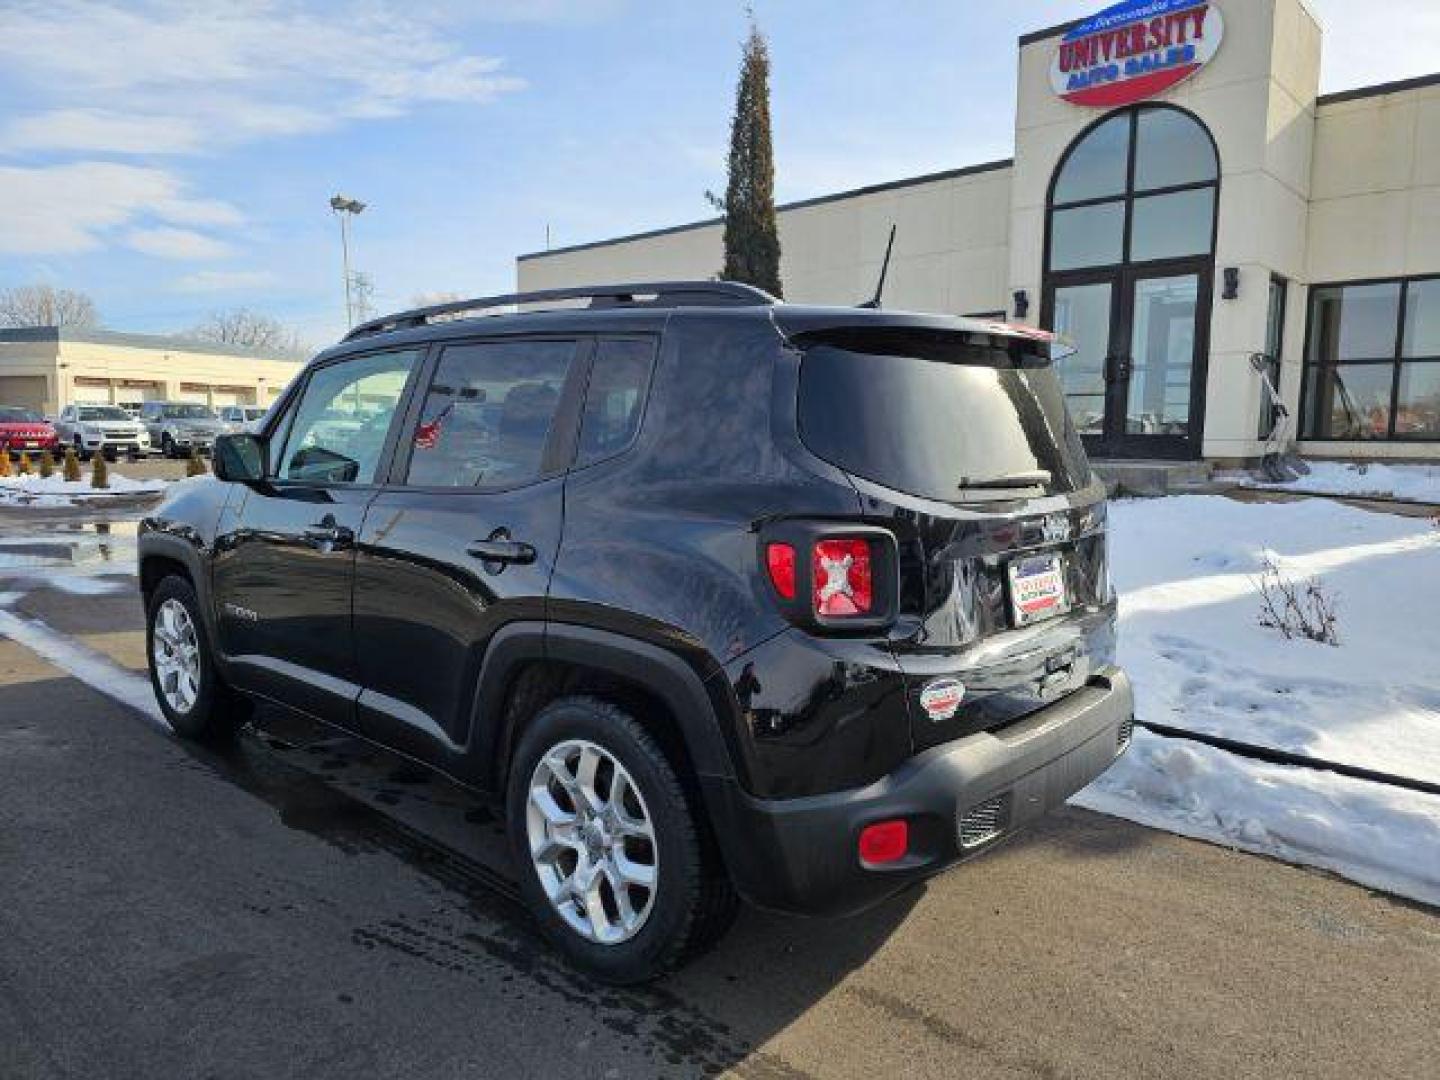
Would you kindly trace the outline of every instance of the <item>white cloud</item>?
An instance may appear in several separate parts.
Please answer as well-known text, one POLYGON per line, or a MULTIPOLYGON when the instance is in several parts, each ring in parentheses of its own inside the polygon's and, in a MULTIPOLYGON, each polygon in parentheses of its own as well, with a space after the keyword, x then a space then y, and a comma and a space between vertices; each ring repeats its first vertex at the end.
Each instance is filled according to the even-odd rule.
POLYGON ((234 251, 229 245, 210 236, 188 229, 177 228, 170 226, 131 229, 122 239, 126 245, 139 252, 161 258, 181 260, 210 260, 228 257, 234 251))
MULTIPOLYGON (((0 65, 43 97, 50 108, 11 122, 0 148, 160 153, 191 152, 210 145, 328 130, 355 120, 402 115, 419 105, 440 102, 486 103, 525 86, 498 58, 467 54, 456 42, 450 21, 386 0, 337 9, 307 8, 291 0, 242 5, 157 0, 122 5, 101 0, 21 0, 7 5, 5 34, 0 35, 0 65)), ((575 5, 556 0, 546 7, 564 9, 575 5)))
POLYGON ((189 197, 181 180, 168 171, 108 162, 80 162, 71 164, 31 168, 0 166, 0 254, 66 254, 99 248, 103 238, 117 228, 159 222, 166 225, 193 226, 234 226, 243 219, 235 208, 222 201, 189 197))
POLYGON ((182 276, 171 283, 175 291, 190 293, 218 293, 256 289, 275 284, 276 278, 272 272, 260 270, 228 270, 206 269, 182 276))
POLYGON ((11 121, 0 133, 0 150, 20 151, 34 149, 70 151, 81 150, 121 153, 177 154, 194 152, 202 146, 201 132, 193 121, 180 117, 127 115, 106 110, 77 108, 50 110, 11 121))

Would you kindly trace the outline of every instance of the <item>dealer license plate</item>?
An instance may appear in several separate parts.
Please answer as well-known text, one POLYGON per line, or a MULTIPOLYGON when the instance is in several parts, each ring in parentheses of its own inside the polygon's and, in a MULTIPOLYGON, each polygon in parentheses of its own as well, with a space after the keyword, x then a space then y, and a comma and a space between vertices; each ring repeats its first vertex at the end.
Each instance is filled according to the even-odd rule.
POLYGON ((1069 611, 1070 604, 1065 585, 1064 564, 1060 555, 1052 553, 1015 559, 1008 566, 1012 612, 1016 626, 1025 626, 1069 611))

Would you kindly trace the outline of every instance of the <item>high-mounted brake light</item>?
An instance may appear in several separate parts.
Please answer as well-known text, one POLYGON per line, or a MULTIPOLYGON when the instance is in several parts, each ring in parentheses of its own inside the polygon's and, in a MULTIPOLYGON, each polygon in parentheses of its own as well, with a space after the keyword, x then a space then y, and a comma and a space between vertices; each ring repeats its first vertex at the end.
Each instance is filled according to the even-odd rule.
POLYGON ((874 602, 871 543, 867 540, 855 538, 827 538, 814 543, 812 561, 812 585, 813 603, 816 614, 827 617, 865 616, 871 612, 874 602))
POLYGON ((770 543, 766 549, 767 568, 771 582, 779 595, 786 600, 793 600, 796 595, 796 554, 793 546, 786 543, 770 543))

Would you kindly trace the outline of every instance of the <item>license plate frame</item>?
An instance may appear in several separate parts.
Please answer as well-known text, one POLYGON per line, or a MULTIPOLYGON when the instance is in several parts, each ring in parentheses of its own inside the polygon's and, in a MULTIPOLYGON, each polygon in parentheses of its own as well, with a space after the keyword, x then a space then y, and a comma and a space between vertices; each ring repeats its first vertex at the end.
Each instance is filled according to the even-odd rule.
POLYGON ((1071 600, 1066 579, 1066 561, 1060 552, 1047 553, 1018 556, 1010 560, 1007 566, 1007 576, 1012 620, 1016 627, 1026 627, 1068 613, 1071 608, 1071 600))

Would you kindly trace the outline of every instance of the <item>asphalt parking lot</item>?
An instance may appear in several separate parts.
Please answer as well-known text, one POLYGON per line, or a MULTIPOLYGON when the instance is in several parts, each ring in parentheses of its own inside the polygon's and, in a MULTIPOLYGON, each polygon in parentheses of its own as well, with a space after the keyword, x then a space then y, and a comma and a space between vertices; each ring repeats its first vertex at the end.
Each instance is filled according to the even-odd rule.
POLYGON ((658 987, 623 991, 599 987, 569 970, 546 949, 513 899, 496 817, 485 803, 428 773, 272 710, 228 753, 204 752, 176 741, 122 699, 144 693, 141 615, 129 575, 128 529, 78 530, 88 585, 59 587, 46 573, 51 525, 0 520, 0 534, 42 537, 0 567, 1 627, 33 647, 0 637, 0 1077, 622 1077, 730 1075, 750 1077, 1430 1077, 1440 1056, 1440 917, 1323 875, 1070 809, 982 860, 856 919, 817 923, 749 911, 715 952, 658 987))

